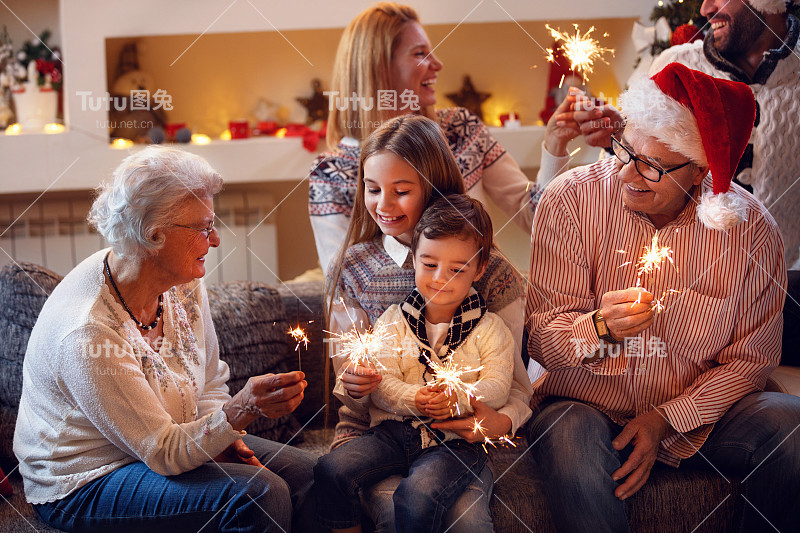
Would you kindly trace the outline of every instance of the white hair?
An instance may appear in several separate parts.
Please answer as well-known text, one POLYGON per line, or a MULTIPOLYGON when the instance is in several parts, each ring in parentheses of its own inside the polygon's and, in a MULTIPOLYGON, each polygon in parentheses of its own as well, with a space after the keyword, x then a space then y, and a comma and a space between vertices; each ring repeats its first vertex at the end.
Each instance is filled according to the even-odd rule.
POLYGON ((707 166, 708 162, 696 118, 690 110, 672 98, 663 93, 652 79, 642 77, 631 82, 631 87, 620 96, 621 111, 626 120, 626 127, 640 133, 654 137, 672 150, 681 154, 700 166, 707 166))
POLYGON ((163 246, 164 236, 159 230, 171 225, 178 205, 193 196, 201 198, 215 196, 223 187, 222 177, 201 157, 172 147, 150 146, 125 158, 113 173, 111 183, 105 183, 96 189, 97 195, 87 219, 110 244, 117 255, 136 257, 155 253, 163 246))

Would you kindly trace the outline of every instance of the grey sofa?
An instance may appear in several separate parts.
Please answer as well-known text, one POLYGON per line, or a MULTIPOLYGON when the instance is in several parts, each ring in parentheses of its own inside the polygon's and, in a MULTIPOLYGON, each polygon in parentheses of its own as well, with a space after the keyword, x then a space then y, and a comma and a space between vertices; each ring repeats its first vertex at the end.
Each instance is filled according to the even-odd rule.
MULTIPOLYGON (((303 403, 293 414, 278 420, 263 420, 249 429, 252 433, 322 453, 326 450, 336 420, 337 404, 325 402, 332 385, 332 376, 326 376, 323 354, 322 283, 291 283, 275 288, 263 284, 238 282, 209 287, 211 308, 220 343, 221 355, 231 368, 231 389, 235 392, 253 375, 302 368, 309 383, 303 403), (286 332, 299 322, 305 327, 311 339, 307 350, 294 351, 295 345, 286 332)), ((4 267, 0 272, 0 431, 0 464, 13 484, 14 495, 0 504, 0 530, 4 532, 51 530, 38 521, 31 507, 25 501, 11 446, 21 385, 22 360, 30 331, 47 296, 61 279, 58 275, 32 264, 4 267)), ((626 503, 634 531, 661 532, 692 531, 731 531, 735 518, 745 503, 739 495, 739 481, 727 481, 713 470, 677 470, 657 465, 646 485, 626 503)), ((528 451, 530 444, 523 439, 517 439, 517 448, 490 449, 491 464, 496 480, 491 506, 496 532, 555 531, 543 494, 544 484, 528 451)), ((781 368, 777 374, 781 380, 769 384, 775 390, 800 392, 800 368, 781 368)), ((787 333, 796 334, 796 328, 787 333)))

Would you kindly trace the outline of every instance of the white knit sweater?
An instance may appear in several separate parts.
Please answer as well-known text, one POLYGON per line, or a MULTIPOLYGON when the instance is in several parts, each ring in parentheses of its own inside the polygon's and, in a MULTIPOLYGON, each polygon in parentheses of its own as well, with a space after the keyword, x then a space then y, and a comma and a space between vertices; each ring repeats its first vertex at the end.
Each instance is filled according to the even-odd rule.
MULTIPOLYGON (((388 343, 378 357, 386 368, 381 370, 383 378, 378 388, 371 394, 370 425, 375 426, 385 420, 402 420, 409 417, 430 421, 426 414, 416 408, 415 397, 418 390, 427 384, 422 374, 425 368, 418 360, 423 345, 412 331, 402 314, 400 305, 394 304, 377 321, 389 325, 388 335, 392 336, 397 342, 388 343)), ((466 374, 462 379, 465 383, 475 383, 480 399, 494 409, 499 409, 505 405, 508 399, 514 368, 514 341, 510 331, 501 319, 495 313, 487 312, 464 341, 450 356, 453 362, 462 367, 483 368, 478 372, 466 374)), ((458 391, 458 409, 464 416, 473 412, 465 393, 458 391)), ((445 440, 462 438, 451 432, 445 432, 445 440)), ((436 353, 431 358, 438 363, 442 362, 436 353)))
POLYGON ((220 407, 230 398, 226 382, 230 374, 227 365, 218 358, 218 345, 202 280, 172 288, 163 295, 164 342, 157 353, 148 346, 124 309, 113 298, 104 282, 103 259, 108 250, 102 250, 83 261, 65 277, 47 300, 32 331, 23 366, 23 387, 13 447, 20 464, 27 501, 36 504, 59 500, 85 484, 127 464, 140 460, 160 475, 174 475, 196 468, 221 452, 241 435, 231 427, 220 407))
MULTIPOLYGON (((800 175, 800 135, 796 133, 800 111, 800 39, 790 54, 779 61, 772 72, 763 84, 755 83, 750 84, 758 104, 760 117, 751 137, 753 144, 753 169, 742 171, 737 177, 742 182, 752 185, 754 194, 767 208, 781 229, 785 250, 784 255, 788 268, 797 263, 800 256, 800 175)), ((671 62, 678 62, 688 67, 721 79, 732 79, 732 75, 712 64, 704 53, 703 41, 671 47, 655 59, 650 69, 650 76, 671 62)), ((797 20, 793 19, 791 24, 797 24, 797 20)))

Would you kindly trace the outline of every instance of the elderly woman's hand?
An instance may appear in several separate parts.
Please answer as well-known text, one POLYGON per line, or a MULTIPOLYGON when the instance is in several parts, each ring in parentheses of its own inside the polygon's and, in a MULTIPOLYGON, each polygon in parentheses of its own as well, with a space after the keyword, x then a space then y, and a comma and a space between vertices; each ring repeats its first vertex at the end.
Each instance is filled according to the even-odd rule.
POLYGON ((213 459, 215 462, 234 463, 238 463, 265 468, 261 462, 255 457, 255 453, 247 446, 241 438, 232 444, 221 453, 213 459))
POLYGON ((242 390, 223 406, 228 421, 235 430, 242 430, 251 422, 260 416, 266 416, 270 418, 278 418, 294 411, 303 399, 303 392, 307 386, 304 373, 297 371, 279 374, 267 374, 250 378, 242 390))

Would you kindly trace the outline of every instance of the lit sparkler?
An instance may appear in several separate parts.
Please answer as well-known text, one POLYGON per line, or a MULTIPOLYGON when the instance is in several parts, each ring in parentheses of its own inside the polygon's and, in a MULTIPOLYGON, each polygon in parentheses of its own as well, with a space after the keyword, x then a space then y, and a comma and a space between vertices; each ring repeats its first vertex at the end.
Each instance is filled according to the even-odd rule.
MULTIPOLYGON (((677 270, 673 258, 673 252, 671 248, 666 246, 659 246, 658 239, 660 238, 657 231, 652 238, 650 246, 645 246, 643 254, 638 260, 636 264, 637 270, 637 278, 636 287, 642 287, 642 276, 653 274, 656 270, 660 270, 663 262, 668 261, 677 270)), ((674 289, 667 289, 660 298, 654 300, 650 308, 659 314, 665 309, 664 301, 668 296, 681 293, 674 289)), ((619 265, 618 269, 632 264, 632 261, 627 261, 619 265)), ((641 291, 636 300, 631 307, 641 302, 641 291)), ((623 249, 620 249, 615 252, 622 254, 628 253, 623 249)))
MULTIPOLYGON (((578 25, 574 23, 576 33, 572 36, 546 25, 553 38, 562 42, 561 47, 566 57, 570 62, 571 70, 579 72, 585 80, 588 80, 588 74, 592 74, 595 61, 599 60, 608 64, 603 55, 609 52, 613 55, 616 50, 602 47, 598 41, 589 35, 596 29, 593 25, 585 34, 581 35, 578 25)), ((550 62, 555 62, 555 50, 549 48, 546 52, 546 59, 550 62)))
MULTIPOLYGON (((481 371, 482 366, 476 368, 468 367, 462 367, 452 361, 452 358, 448 358, 444 363, 440 364, 426 357, 430 368, 433 373, 433 379, 427 383, 429 386, 439 388, 449 396, 456 396, 459 391, 463 393, 468 397, 480 398, 477 394, 477 385, 474 383, 467 383, 463 381, 462 377, 468 373, 481 371)), ((459 416, 462 414, 456 401, 456 411, 459 416)))
MULTIPOLYGON (((308 350, 308 344, 310 340, 305 330, 298 324, 296 327, 291 329, 287 332, 297 344, 295 349, 298 353, 298 369, 301 370, 301 360, 299 350, 300 345, 303 344, 305 349, 308 350)), ((314 321, 308 321, 309 324, 314 321)))
POLYGON ((487 444, 497 448, 497 444, 507 444, 516 448, 516 444, 506 435, 493 439, 488 436, 485 428, 477 418, 473 417, 474 422, 473 431, 480 434, 484 440, 482 446, 485 452, 488 453, 487 444))
POLYGON ((672 249, 669 247, 660 247, 658 244, 658 233, 656 232, 652 239, 650 247, 645 246, 644 252, 637 262, 637 287, 641 285, 641 278, 643 274, 651 274, 657 269, 661 269, 661 264, 664 260, 668 260, 674 267, 674 262, 672 258, 672 249))
MULTIPOLYGON (((385 370, 386 368, 379 360, 379 353, 384 349, 388 342, 396 342, 393 335, 388 330, 393 324, 380 323, 364 332, 359 332, 355 326, 355 319, 341 297, 339 299, 354 327, 350 330, 341 334, 325 330, 324 331, 338 338, 341 348, 333 357, 343 358, 353 365, 358 365, 377 368, 385 370)), ((348 365, 344 365, 340 379, 348 365)))
POLYGON ((377 327, 371 328, 365 332, 361 333, 354 329, 342 334, 337 334, 332 332, 328 332, 337 337, 341 346, 341 350, 334 356, 345 358, 350 363, 367 367, 374 367, 385 370, 387 368, 379 361, 378 354, 393 337, 388 331, 389 324, 380 323, 377 327))

